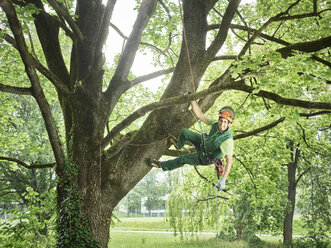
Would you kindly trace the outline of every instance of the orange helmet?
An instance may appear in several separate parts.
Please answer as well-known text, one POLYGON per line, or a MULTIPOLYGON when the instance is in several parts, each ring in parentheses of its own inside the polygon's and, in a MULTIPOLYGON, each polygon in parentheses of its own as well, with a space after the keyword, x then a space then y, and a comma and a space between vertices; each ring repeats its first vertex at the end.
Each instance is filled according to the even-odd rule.
POLYGON ((233 109, 231 107, 227 106, 223 107, 219 112, 219 118, 221 118, 221 117, 226 119, 231 123, 233 123, 235 117, 235 113, 233 109))

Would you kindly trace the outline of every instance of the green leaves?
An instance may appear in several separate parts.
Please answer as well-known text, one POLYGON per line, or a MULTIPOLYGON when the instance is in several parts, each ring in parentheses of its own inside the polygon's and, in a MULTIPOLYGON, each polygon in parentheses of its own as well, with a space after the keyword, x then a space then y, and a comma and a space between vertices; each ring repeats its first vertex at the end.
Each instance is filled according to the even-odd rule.
POLYGON ((1 224, 0 234, 6 237, 2 241, 3 247, 39 247, 49 247, 55 245, 55 240, 47 236, 47 232, 54 229, 54 221, 50 218, 54 213, 54 207, 56 194, 54 190, 40 194, 36 192, 29 186, 23 197, 29 202, 26 209, 18 209, 4 210, 5 214, 11 217, 1 224))

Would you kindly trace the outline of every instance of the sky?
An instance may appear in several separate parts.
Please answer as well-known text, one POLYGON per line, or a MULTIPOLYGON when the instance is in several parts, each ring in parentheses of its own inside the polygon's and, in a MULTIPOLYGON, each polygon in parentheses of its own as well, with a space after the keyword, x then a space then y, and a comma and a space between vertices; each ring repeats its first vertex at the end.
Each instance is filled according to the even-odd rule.
MULTIPOLYGON (((111 22, 120 29, 123 34, 128 37, 132 31, 132 27, 136 18, 137 13, 133 9, 135 6, 135 0, 129 0, 124 1, 117 1, 113 14, 111 22)), ((106 56, 107 62, 111 63, 113 58, 116 54, 120 53, 121 49, 122 49, 123 39, 114 29, 110 28, 109 36, 106 47, 106 56)), ((151 59, 141 54, 137 53, 133 66, 132 70, 134 74, 139 75, 144 75, 151 72, 151 69, 156 70, 150 65, 151 59)))

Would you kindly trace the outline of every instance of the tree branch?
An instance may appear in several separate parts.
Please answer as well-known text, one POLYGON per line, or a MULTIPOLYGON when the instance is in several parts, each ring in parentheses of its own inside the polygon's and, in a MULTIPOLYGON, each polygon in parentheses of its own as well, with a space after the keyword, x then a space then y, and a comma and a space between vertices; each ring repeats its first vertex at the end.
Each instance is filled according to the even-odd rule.
MULTIPOLYGON (((309 50, 305 47, 307 46, 308 47, 309 46, 308 42, 298 43, 292 44, 288 42, 278 38, 262 33, 260 33, 259 37, 288 47, 285 48, 281 48, 276 51, 283 49, 285 53, 286 48, 288 48, 288 50, 291 46, 293 50, 297 50, 305 52, 304 50, 299 50, 305 48, 305 50, 309 50)), ((255 29, 240 25, 235 24, 231 24, 230 27, 234 29, 238 29, 253 33, 258 31, 255 29)), ((331 63, 312 54, 311 58, 329 67, 331 67, 331 63)), ((322 40, 312 41, 313 46, 314 45, 318 45, 320 48, 323 45, 318 43, 326 40, 320 39, 322 40)), ((213 24, 208 27, 209 30, 219 28, 220 24, 213 24)), ((291 55, 291 51, 287 51, 289 52, 289 57, 291 55)), ((320 50, 322 49, 316 49, 318 50, 316 51, 320 50)), ((237 58, 239 57, 238 55, 237 58)))
POLYGON ((284 16, 286 13, 287 15, 291 8, 292 8, 300 2, 300 0, 299 0, 297 1, 291 5, 289 7, 287 10, 272 17, 262 25, 259 29, 254 32, 252 36, 244 46, 239 54, 240 57, 245 54, 248 49, 256 38, 261 35, 262 31, 268 27, 271 23, 279 21, 291 20, 296 19, 300 19, 304 18, 317 16, 319 14, 313 13, 304 14, 300 15, 288 16, 284 16))
MULTIPOLYGON (((216 195, 216 196, 204 198, 205 199, 200 199, 196 198, 197 203, 196 204, 200 202, 206 201, 213 200, 217 198, 220 198, 225 200, 229 200, 229 198, 218 195, 216 195)), ((223 192, 225 192, 224 190, 223 192)))
POLYGON ((126 81, 129 71, 132 66, 141 38, 142 33, 146 26, 155 9, 157 4, 157 0, 143 0, 140 7, 137 18, 135 22, 131 33, 127 41, 123 52, 120 57, 117 68, 114 75, 114 78, 118 79, 122 82, 126 81))
POLYGON ((314 60, 319 62, 329 67, 330 69, 331 67, 331 62, 328 61, 316 56, 317 55, 312 55, 311 58, 314 59, 314 60))
POLYGON ((309 113, 301 113, 299 114, 300 116, 308 118, 311 117, 324 114, 331 114, 331 111, 317 111, 319 112, 309 113))
POLYGON ((215 56, 213 60, 213 61, 224 60, 237 60, 238 58, 238 56, 236 55, 222 55, 220 56, 215 56))
POLYGON ((175 68, 173 67, 174 68, 170 68, 162 70, 157 71, 143 76, 138 77, 130 82, 131 86, 134 86, 145 81, 147 81, 160 76, 173 72, 175 68))
POLYGON ((17 159, 8 157, 0 156, 0 160, 11 161, 9 162, 14 162, 28 169, 43 168, 53 168, 56 164, 57 163, 40 164, 30 164, 30 165, 25 163, 25 162, 22 161, 17 159))
POLYGON ((217 53, 223 45, 226 39, 228 31, 230 27, 231 22, 233 19, 234 15, 236 12, 241 0, 232 0, 228 5, 228 6, 224 14, 224 16, 222 20, 222 23, 220 24, 218 32, 215 38, 211 44, 207 49, 206 53, 205 54, 206 58, 213 59, 217 53))
MULTIPOLYGON (((287 20, 300 19, 310 17, 318 16, 319 13, 310 13, 301 15, 287 16, 282 16, 290 12, 288 11, 300 2, 298 1, 297 1, 289 7, 285 12, 280 13, 273 17, 272 17, 266 22, 257 30, 243 26, 239 25, 231 24, 230 27, 239 29, 251 32, 253 32, 253 34, 250 38, 245 44, 238 56, 238 58, 245 54, 246 52, 253 43, 256 38, 259 37, 267 39, 271 41, 273 41, 286 46, 290 45, 290 43, 262 33, 262 31, 268 27, 271 23, 278 21, 283 21, 287 20)), ((313 55, 312 58, 328 66, 328 62, 313 55)), ((210 29, 208 30, 213 29, 220 27, 220 25, 211 25, 207 28, 210 29)))
POLYGON ((248 173, 251 181, 254 187, 255 191, 255 196, 257 196, 257 189, 256 185, 254 181, 254 176, 250 169, 248 169, 244 163, 239 159, 235 156, 234 157, 245 169, 248 173))
POLYGON ((197 174, 203 179, 214 186, 215 187, 217 186, 212 182, 211 182, 209 178, 204 177, 199 171, 197 168, 197 166, 194 166, 194 168, 197 174))
POLYGON ((247 85, 241 81, 237 81, 233 83, 232 84, 231 89, 239 90, 242 91, 253 94, 254 95, 266 98, 272 100, 277 103, 284 105, 310 109, 321 109, 330 110, 331 108, 331 103, 323 102, 317 102, 307 101, 295 99, 285 98, 277 94, 263 90, 259 90, 259 89, 252 86, 247 85))
POLYGON ((8 191, 6 192, 2 192, 0 193, 0 197, 2 197, 9 194, 15 194, 18 192, 14 191, 8 191))
POLYGON ((307 147, 311 149, 312 150, 314 150, 308 143, 306 139, 306 135, 305 130, 299 122, 297 122, 297 124, 300 128, 302 131, 302 137, 307 147))
POLYGON ((322 38, 318 40, 305 42, 299 43, 297 43, 275 50, 281 53, 283 58, 286 58, 292 55, 292 51, 295 50, 296 50, 309 53, 310 52, 316 52, 325 48, 327 48, 331 46, 331 36, 327 36, 329 37, 322 38))
POLYGON ((106 6, 104 10, 104 14, 101 22, 101 26, 98 39, 96 48, 97 54, 101 54, 102 52, 103 46, 107 38, 109 32, 109 28, 110 20, 112 16, 112 14, 116 1, 117 0, 108 0, 106 6))
POLYGON ((0 83, 0 91, 6 92, 9 93, 17 94, 22 95, 32 95, 31 88, 31 87, 29 88, 17 87, 5 85, 0 83))
POLYGON ((309 168, 305 170, 305 171, 301 173, 295 182, 295 185, 297 185, 301 179, 304 174, 308 173, 311 169, 311 167, 309 167, 309 168))
POLYGON ((172 19, 169 9, 166 5, 162 0, 158 0, 158 1, 163 8, 167 14, 170 21, 172 19))
POLYGON ((59 16, 61 16, 64 18, 71 28, 73 32, 76 36, 78 40, 83 41, 84 37, 79 28, 74 21, 68 12, 65 7, 55 0, 47 0, 48 3, 52 6, 59 16))
MULTIPOLYGON (((276 42, 277 43, 284 45, 290 45, 290 43, 283 40, 275 37, 273 36, 268 35, 261 32, 259 35, 259 37, 260 37, 267 40, 276 42)), ((248 32, 253 33, 257 32, 257 30, 253 28, 248 27, 241 25, 235 24, 231 24, 230 27, 232 29, 238 29, 243 31, 247 31, 248 32)), ((220 25, 221 24, 213 24, 208 26, 208 30, 218 29, 220 25)))
POLYGON ((280 123, 284 121, 285 119, 285 117, 281 117, 281 118, 269 124, 254 130, 247 132, 243 134, 239 134, 234 136, 233 138, 234 140, 248 137, 270 129, 276 126, 280 123))
MULTIPOLYGON (((144 46, 150 47, 154 49, 161 54, 163 54, 163 51, 161 49, 154 45, 149 43, 143 42, 138 43, 141 45, 146 45, 144 46)), ((128 37, 124 35, 118 27, 112 23, 110 23, 110 26, 125 40, 129 39, 128 38, 128 37)))
MULTIPOLYGON (((32 59, 37 70, 47 78, 60 92, 67 96, 71 94, 70 90, 69 90, 65 84, 63 84, 61 80, 54 74, 45 67, 39 60, 29 53, 32 59)), ((5 33, 4 37, 6 41, 10 44, 16 49, 18 50, 15 39, 9 35, 5 33)))
POLYGON ((38 59, 33 57, 32 59, 37 70, 42 74, 54 85, 56 89, 62 93, 63 95, 67 96, 71 95, 71 92, 68 87, 64 84, 62 82, 58 77, 44 66, 38 59))
POLYGON ((110 21, 110 25, 109 23, 110 27, 111 27, 125 40, 126 40, 129 38, 124 34, 123 33, 116 25, 111 22, 110 21))

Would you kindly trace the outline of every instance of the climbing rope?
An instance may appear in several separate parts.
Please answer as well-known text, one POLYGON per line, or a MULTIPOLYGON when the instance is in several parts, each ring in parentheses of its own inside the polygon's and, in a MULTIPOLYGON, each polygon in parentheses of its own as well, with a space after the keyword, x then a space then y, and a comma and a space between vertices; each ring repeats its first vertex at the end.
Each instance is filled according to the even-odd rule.
POLYGON ((186 31, 184 23, 184 18, 182 8, 180 2, 180 0, 178 0, 178 2, 180 13, 182 23, 183 31, 183 36, 186 50, 188 62, 190 72, 192 87, 193 93, 196 93, 195 86, 194 80, 192 67, 191 62, 190 54, 188 44, 186 33, 186 31))
POLYGON ((218 199, 217 194, 217 189, 215 189, 216 191, 216 200, 215 198, 216 204, 215 202, 216 208, 215 212, 216 218, 216 247, 218 247, 218 236, 219 224, 218 209, 218 202, 217 197, 218 199))

